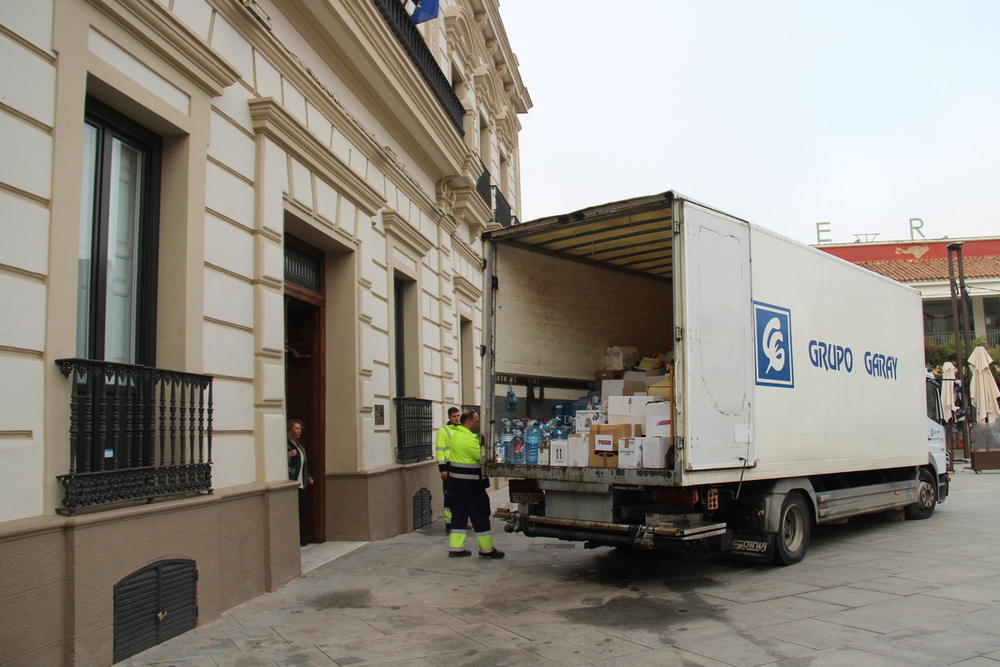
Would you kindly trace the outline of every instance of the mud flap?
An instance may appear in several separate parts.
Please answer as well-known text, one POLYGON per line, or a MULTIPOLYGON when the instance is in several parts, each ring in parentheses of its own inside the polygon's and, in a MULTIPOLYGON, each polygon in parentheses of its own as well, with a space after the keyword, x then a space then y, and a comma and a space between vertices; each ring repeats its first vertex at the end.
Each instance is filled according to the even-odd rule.
POLYGON ((773 562, 775 534, 743 533, 732 533, 731 545, 727 556, 735 560, 765 563, 773 562))

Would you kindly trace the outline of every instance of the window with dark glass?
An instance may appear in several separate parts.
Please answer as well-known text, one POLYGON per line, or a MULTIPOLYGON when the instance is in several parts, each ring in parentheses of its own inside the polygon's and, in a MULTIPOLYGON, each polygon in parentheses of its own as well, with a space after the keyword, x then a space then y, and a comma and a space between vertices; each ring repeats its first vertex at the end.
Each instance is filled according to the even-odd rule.
POLYGON ((122 363, 154 365, 156 270, 158 192, 161 141, 159 136, 95 100, 88 97, 83 140, 83 177, 78 272, 77 327, 77 357, 122 363))
POLYGON ((57 476, 65 492, 59 512, 73 516, 77 511, 120 503, 211 491, 212 445, 212 376, 155 368, 156 291, 161 137, 94 99, 87 98, 82 138, 82 184, 78 266, 76 356, 56 360, 64 377, 70 378, 69 433, 69 472, 57 476))

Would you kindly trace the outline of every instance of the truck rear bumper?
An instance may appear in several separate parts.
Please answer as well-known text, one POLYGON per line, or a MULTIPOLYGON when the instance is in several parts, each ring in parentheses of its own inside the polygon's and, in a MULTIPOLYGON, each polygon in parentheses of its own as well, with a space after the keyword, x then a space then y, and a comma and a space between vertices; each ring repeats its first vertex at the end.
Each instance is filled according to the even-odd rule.
POLYGON ((575 520, 523 514, 500 509, 495 516, 506 520, 504 531, 509 532, 521 532, 530 537, 546 537, 574 541, 585 541, 597 545, 632 547, 642 549, 652 549, 679 545, 726 534, 727 528, 726 523, 707 523, 687 520, 675 521, 666 520, 656 525, 630 524, 575 520))

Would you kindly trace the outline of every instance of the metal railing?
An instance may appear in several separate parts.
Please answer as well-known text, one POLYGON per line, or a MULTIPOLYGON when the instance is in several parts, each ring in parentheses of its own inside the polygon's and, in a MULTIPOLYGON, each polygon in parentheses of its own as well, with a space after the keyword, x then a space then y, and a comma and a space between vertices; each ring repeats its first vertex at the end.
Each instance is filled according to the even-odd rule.
POLYGON ((394 398, 396 417, 395 424, 397 445, 396 458, 399 463, 409 463, 433 457, 433 442, 432 403, 429 399, 407 398, 394 398))
POLYGON ((70 378, 72 383, 70 410, 70 466, 68 474, 58 476, 65 493, 59 513, 73 515, 80 509, 136 500, 147 500, 172 495, 211 492, 212 420, 212 376, 171 371, 143 366, 81 359, 56 360, 64 377, 70 378))
POLYGON ((490 172, 483 166, 483 171, 476 184, 476 191, 487 206, 492 210, 493 206, 492 201, 491 178, 490 172))
POLYGON ((460 135, 464 136, 463 118, 464 109, 452 86, 424 41, 423 37, 399 0, 373 0, 374 4, 381 14, 398 41, 426 82, 460 135))
POLYGON ((511 207, 503 195, 498 186, 492 186, 495 204, 494 209, 494 217, 493 221, 505 228, 511 226, 512 222, 511 207))
MULTIPOLYGON (((924 333, 924 339, 930 339, 942 344, 954 343, 954 333, 950 332, 939 332, 935 333, 924 333)), ((1000 328, 993 330, 986 330, 985 335, 987 340, 986 345, 992 347, 1000 345, 1000 328)), ((974 334, 973 339, 980 337, 974 334)))

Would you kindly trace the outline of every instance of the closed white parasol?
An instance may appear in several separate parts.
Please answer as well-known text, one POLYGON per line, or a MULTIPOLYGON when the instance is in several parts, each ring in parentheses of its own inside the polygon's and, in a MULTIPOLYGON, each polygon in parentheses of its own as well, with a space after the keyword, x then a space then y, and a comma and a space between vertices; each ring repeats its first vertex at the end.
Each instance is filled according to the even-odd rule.
POLYGON ((1000 391, 989 366, 994 360, 983 346, 977 346, 973 351, 968 361, 971 373, 969 393, 972 404, 976 409, 978 423, 994 422, 1000 415, 1000 407, 997 400, 1000 395, 1000 391))
POLYGON ((942 378, 941 397, 944 421, 951 421, 957 409, 955 388, 956 368, 952 362, 948 361, 942 365, 942 378))

